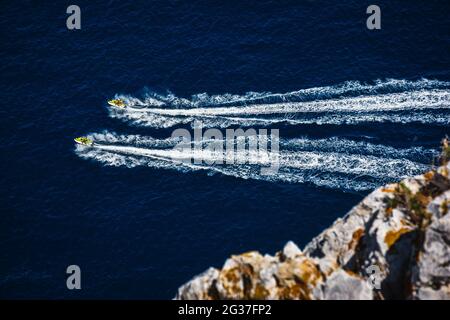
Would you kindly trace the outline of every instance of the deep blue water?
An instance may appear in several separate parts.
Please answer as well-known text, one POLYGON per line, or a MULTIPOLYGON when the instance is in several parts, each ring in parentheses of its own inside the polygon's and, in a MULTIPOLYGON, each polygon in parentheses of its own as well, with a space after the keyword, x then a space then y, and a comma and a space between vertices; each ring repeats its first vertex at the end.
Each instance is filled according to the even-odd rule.
MULTIPOLYGON (((431 83, 426 89, 428 93, 438 89, 448 92, 450 77, 450 6, 448 1, 375 1, 382 10, 382 30, 370 31, 365 28, 366 9, 373 1, 316 1, 103 1, 75 1, 82 11, 82 30, 66 30, 66 7, 74 2, 4 1, 0 4, 0 32, 2 43, 0 54, 1 193, 0 202, 0 298, 172 298, 178 286, 209 266, 220 266, 229 255, 254 249, 273 254, 290 239, 302 246, 358 202, 370 189, 346 189, 343 182, 330 186, 319 186, 313 182, 268 181, 203 171, 185 171, 148 166, 110 166, 96 158, 82 159, 73 142, 73 137, 95 133, 110 132, 166 139, 176 127, 191 128, 188 122, 168 128, 142 125, 112 117, 105 101, 120 94, 144 99, 145 94, 167 96, 167 92, 189 99, 196 94, 218 95, 257 92, 287 93, 303 89, 338 85, 350 80, 373 86, 376 80, 395 79, 416 82, 423 78, 447 82, 439 85, 431 83), (66 290, 66 266, 78 264, 82 271, 82 291, 66 290)), ((277 122, 268 128, 279 128, 283 139, 341 139, 340 153, 345 154, 349 141, 384 146, 376 162, 382 168, 386 150, 412 148, 437 149, 441 138, 450 131, 448 108, 420 111, 401 110, 391 113, 404 120, 416 115, 425 121, 361 121, 317 124, 277 122)), ((388 86, 385 92, 371 92, 370 97, 377 99, 382 93, 413 92, 410 88, 388 86)), ((409 162, 431 164, 427 154, 409 155, 409 162)), ((370 93, 354 92, 343 97, 347 99, 370 93)), ((336 176, 346 176, 344 168, 336 176)), ((325 158, 330 154, 321 149, 325 158)))

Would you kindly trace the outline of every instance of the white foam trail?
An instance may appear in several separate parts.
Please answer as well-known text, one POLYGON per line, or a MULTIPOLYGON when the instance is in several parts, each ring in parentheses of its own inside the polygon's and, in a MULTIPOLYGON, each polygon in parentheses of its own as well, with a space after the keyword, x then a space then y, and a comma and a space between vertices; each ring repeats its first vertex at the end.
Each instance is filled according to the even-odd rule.
POLYGON ((167 108, 157 107, 127 108, 123 110, 114 108, 110 108, 110 115, 115 118, 125 119, 139 125, 144 125, 159 128, 165 128, 180 124, 191 123, 196 120, 202 121, 206 126, 216 125, 220 127, 237 124, 245 126, 258 125, 268 125, 283 122, 291 124, 354 124, 364 122, 384 122, 407 123, 411 122, 449 124, 450 120, 448 113, 450 109, 450 90, 444 89, 431 89, 408 92, 393 93, 371 96, 364 96, 303 102, 294 102, 263 104, 257 104, 241 106, 184 108, 167 108), (440 112, 445 114, 435 114, 440 112))
MULTIPOLYGON (((426 163, 439 154, 438 150, 421 147, 399 148, 373 143, 361 140, 359 141, 338 137, 334 137, 318 139, 313 139, 306 137, 287 139, 279 139, 280 145, 284 150, 295 151, 314 151, 370 155, 388 158, 404 158, 412 160, 422 158, 426 163)), ((156 148, 172 148, 182 141, 179 137, 175 138, 156 139, 151 137, 139 135, 122 135, 112 132, 105 131, 101 133, 94 133, 88 136, 93 140, 104 145, 114 145, 127 146, 132 145, 137 147, 156 148)), ((204 140, 206 143, 213 140, 204 140)))
POLYGON ((305 114, 300 116, 276 116, 268 118, 246 117, 224 117, 220 116, 214 117, 208 116, 186 117, 177 117, 161 116, 153 114, 138 113, 130 112, 126 113, 116 110, 110 110, 111 117, 128 121, 136 125, 157 128, 170 128, 177 125, 182 125, 191 124, 192 127, 195 120, 202 123, 204 127, 213 127, 224 128, 236 125, 244 127, 257 126, 267 126, 279 124, 300 125, 305 124, 328 125, 353 125, 363 123, 402 123, 400 124, 414 123, 444 125, 450 125, 450 115, 446 112, 426 112, 420 111, 409 113, 403 113, 399 114, 393 113, 351 113, 312 115, 305 114))
POLYGON ((202 93, 194 95, 189 99, 177 97, 173 93, 161 94, 149 91, 145 94, 144 99, 140 99, 127 95, 116 95, 115 98, 119 98, 125 100, 128 105, 159 107, 190 107, 217 106, 233 104, 249 104, 265 102, 271 103, 291 101, 300 101, 328 99, 328 98, 357 95, 379 94, 403 91, 408 91, 426 89, 450 88, 450 83, 436 80, 421 79, 416 81, 392 79, 377 80, 372 83, 364 83, 357 81, 348 81, 341 84, 330 86, 308 88, 282 94, 278 93, 264 92, 248 92, 242 95, 228 94, 210 95, 206 93, 202 93))
MULTIPOLYGON (((95 139, 96 143, 95 147, 90 148, 77 145, 76 151, 80 157, 99 161, 107 165, 132 167, 139 166, 146 166, 183 171, 191 171, 204 170, 210 173, 216 172, 240 178, 298 183, 312 183, 319 186, 355 191, 371 189, 378 184, 399 179, 426 171, 429 166, 403 158, 386 157, 383 155, 394 155, 396 149, 391 147, 370 144, 343 139, 334 138, 328 141, 320 140, 295 139, 282 141, 281 146, 290 146, 291 150, 280 150, 280 165, 279 172, 270 176, 261 175, 260 168, 270 166, 271 154, 245 152, 237 154, 237 158, 247 160, 247 163, 238 163, 225 165, 200 163, 196 164, 187 161, 195 158, 211 162, 225 159, 225 155, 211 152, 207 150, 177 150, 172 148, 178 142, 173 139, 158 140, 146 137, 118 135, 110 133, 89 135, 90 139, 95 139), (310 148, 322 144, 322 150, 326 150, 332 142, 336 144, 333 151, 308 151, 299 150, 310 148), (380 156, 348 153, 352 148, 356 152, 359 145, 363 147, 359 150, 362 154, 369 149, 380 156)), ((399 149, 397 156, 404 154, 409 149, 399 149)))
POLYGON ((310 139, 306 137, 286 140, 281 139, 280 144, 282 148, 293 150, 314 151, 330 152, 352 154, 360 154, 380 157, 397 159, 395 158, 415 160, 419 159, 424 162, 428 162, 439 154, 438 150, 423 148, 425 147, 398 148, 362 141, 358 141, 336 137, 321 139, 310 139))
POLYGON ((331 99, 318 101, 306 102, 262 104, 238 107, 205 107, 186 109, 150 108, 129 108, 131 112, 141 112, 152 113, 165 116, 228 116, 259 115, 276 114, 318 112, 368 112, 393 111, 419 109, 450 108, 450 90, 431 90, 427 91, 420 91, 388 94, 373 96, 354 97, 345 99, 331 99))

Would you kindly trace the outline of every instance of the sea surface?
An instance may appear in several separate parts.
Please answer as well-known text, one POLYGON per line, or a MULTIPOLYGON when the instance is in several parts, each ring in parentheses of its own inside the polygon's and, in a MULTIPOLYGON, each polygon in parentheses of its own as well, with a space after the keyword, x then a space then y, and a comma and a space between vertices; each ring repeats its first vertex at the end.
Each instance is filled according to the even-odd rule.
POLYGON ((359 0, 327 1, 74 1, 47 2, 35 1, 2 1, 0 5, 0 102, 0 184, 0 298, 59 298, 170 299, 180 285, 210 266, 220 267, 228 256, 251 250, 274 254, 290 239, 302 246, 345 213, 377 186, 429 170, 438 151, 440 139, 450 132, 450 3, 446 1, 372 1, 359 0), (262 175, 260 164, 188 164, 174 159, 176 140, 170 137, 175 129, 193 130, 195 123, 224 132, 228 128, 280 130, 280 169, 273 175, 262 175), (366 29, 366 7, 378 3, 382 12, 382 30, 366 29), (66 289, 66 267, 77 264, 81 269, 82 290, 66 289), (66 8, 73 3, 81 7, 81 30, 66 29, 66 8), (109 107, 106 100, 119 97, 134 107, 123 110, 109 107), (86 135, 95 141, 94 147, 75 145, 73 138, 86 135))

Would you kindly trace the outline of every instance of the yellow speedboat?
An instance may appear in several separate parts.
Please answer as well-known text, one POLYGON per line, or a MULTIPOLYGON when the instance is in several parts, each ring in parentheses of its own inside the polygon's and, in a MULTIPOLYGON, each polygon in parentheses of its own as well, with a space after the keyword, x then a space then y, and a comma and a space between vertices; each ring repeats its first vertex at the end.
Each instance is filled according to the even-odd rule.
POLYGON ((81 145, 88 146, 93 146, 94 143, 93 140, 90 139, 86 137, 79 137, 74 139, 75 142, 81 145))
POLYGON ((111 99, 113 100, 109 100, 108 103, 109 105, 120 108, 125 108, 126 104, 125 103, 122 99, 111 99))

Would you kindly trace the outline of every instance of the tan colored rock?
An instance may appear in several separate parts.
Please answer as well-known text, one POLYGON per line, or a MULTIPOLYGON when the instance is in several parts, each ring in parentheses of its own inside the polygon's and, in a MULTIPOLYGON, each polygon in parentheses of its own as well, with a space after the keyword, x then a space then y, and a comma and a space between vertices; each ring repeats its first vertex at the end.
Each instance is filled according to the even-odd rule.
POLYGON ((215 279, 217 279, 219 272, 216 268, 209 268, 208 270, 201 274, 196 277, 178 289, 177 298, 181 297, 186 300, 210 300, 217 299, 218 297, 216 292, 211 291, 212 288, 214 288, 214 283, 215 279))
POLYGON ((414 299, 450 299, 450 215, 448 212, 448 206, 450 203, 450 190, 443 194, 432 201, 428 206, 429 210, 433 215, 432 222, 425 232, 425 238, 423 246, 419 256, 417 265, 414 267, 413 280, 416 289, 413 295, 414 299))
POLYGON ((325 283, 315 289, 315 299, 324 300, 373 300, 373 291, 364 278, 356 276, 356 275, 340 269, 332 274, 325 283))
POLYGON ((210 268, 204 273, 194 278, 179 289, 176 299, 392 299, 450 299, 450 163, 433 171, 393 184, 387 185, 374 191, 350 211, 306 245, 303 252, 290 240, 281 251, 273 255, 262 255, 255 251, 233 256, 227 260, 221 270, 210 268), (379 268, 376 277, 380 285, 378 290, 368 284, 374 279, 368 268, 379 268))

